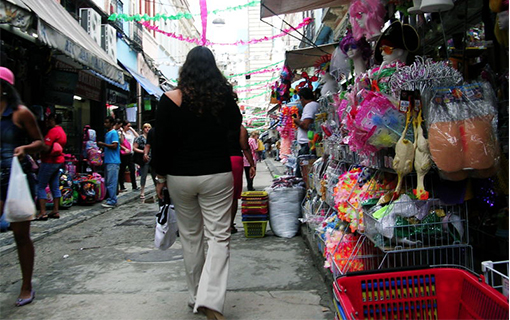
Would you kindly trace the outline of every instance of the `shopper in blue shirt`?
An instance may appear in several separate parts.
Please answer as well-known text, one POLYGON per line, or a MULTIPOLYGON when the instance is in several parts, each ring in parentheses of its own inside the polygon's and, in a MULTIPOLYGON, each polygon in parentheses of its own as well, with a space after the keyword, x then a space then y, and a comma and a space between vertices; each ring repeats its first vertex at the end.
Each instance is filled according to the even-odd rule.
POLYGON ((104 148, 105 179, 105 181, 108 197, 105 203, 102 204, 103 207, 110 208, 115 207, 117 203, 117 194, 118 174, 121 162, 120 157, 120 146, 118 133, 114 126, 115 122, 112 116, 107 116, 104 122, 104 127, 108 130, 105 136, 105 142, 98 141, 97 145, 104 148))

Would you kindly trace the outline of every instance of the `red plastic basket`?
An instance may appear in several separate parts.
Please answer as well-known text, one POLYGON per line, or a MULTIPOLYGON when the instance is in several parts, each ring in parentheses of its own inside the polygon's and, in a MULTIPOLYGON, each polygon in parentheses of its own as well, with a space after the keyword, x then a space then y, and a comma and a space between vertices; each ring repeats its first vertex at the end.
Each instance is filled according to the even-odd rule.
POLYGON ((363 274, 352 274, 336 279, 333 287, 340 319, 504 319, 509 320, 509 304, 505 297, 484 282, 483 277, 478 277, 465 270, 450 268, 430 268, 426 269, 363 274))

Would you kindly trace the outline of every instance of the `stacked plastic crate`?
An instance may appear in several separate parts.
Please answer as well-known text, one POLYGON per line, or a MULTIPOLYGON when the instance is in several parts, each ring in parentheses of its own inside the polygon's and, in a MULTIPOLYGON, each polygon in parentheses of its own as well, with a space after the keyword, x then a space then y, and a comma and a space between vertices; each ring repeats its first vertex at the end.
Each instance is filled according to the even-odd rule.
POLYGON ((248 238, 264 237, 267 225, 269 215, 268 206, 268 194, 264 191, 248 191, 241 194, 242 205, 241 206, 242 220, 245 232, 245 236, 248 238))

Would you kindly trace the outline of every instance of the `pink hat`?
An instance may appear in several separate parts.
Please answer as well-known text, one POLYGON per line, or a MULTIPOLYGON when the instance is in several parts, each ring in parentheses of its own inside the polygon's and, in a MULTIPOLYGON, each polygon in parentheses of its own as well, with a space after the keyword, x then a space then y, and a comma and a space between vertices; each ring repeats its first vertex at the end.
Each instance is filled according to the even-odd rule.
POLYGON ((4 67, 0 67, 0 79, 7 81, 9 84, 14 85, 14 75, 10 69, 4 67))

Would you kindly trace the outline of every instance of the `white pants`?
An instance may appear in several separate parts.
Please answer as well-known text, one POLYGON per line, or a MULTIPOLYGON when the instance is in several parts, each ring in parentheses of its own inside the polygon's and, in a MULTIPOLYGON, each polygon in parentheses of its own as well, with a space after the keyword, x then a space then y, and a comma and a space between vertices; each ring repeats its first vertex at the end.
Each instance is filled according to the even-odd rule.
POLYGON ((186 276, 190 298, 189 302, 195 303, 195 314, 198 307, 205 307, 223 313, 223 309, 225 300, 230 257, 230 234, 231 214, 230 209, 233 198, 233 176, 231 172, 199 176, 167 176, 167 183, 171 199, 175 206, 186 272, 186 276), (207 256, 205 250, 204 234, 207 239, 208 248, 207 256))

